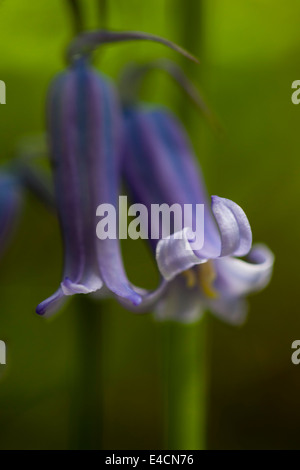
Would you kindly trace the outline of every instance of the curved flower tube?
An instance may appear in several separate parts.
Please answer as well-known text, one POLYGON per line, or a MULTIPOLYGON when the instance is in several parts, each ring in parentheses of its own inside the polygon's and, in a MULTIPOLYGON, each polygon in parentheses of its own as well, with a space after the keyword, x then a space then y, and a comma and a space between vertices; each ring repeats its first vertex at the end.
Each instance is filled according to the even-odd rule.
POLYGON ((98 291, 104 286, 119 299, 124 299, 133 308, 143 302, 143 298, 148 302, 148 296, 155 297, 153 293, 142 292, 132 286, 126 276, 122 261, 119 240, 113 239, 99 240, 96 235, 96 209, 101 204, 110 204, 116 207, 119 190, 119 160, 122 131, 121 114, 114 89, 110 82, 94 71, 84 59, 77 59, 67 72, 59 75, 54 81, 49 92, 47 111, 48 130, 54 177, 56 200, 64 246, 64 262, 63 279, 57 291, 37 307, 37 314, 48 316, 57 311, 68 296, 79 293, 87 294, 98 291))
MULTIPOLYGON (((184 218, 184 229, 180 232, 175 232, 176 220, 171 229, 171 235, 155 240, 151 240, 160 272, 169 283, 166 294, 157 306, 158 316, 179 318, 185 321, 196 319, 205 306, 230 322, 240 322, 245 316, 246 311, 244 295, 264 288, 269 281, 272 271, 274 258, 271 252, 264 246, 258 246, 252 249, 252 235, 250 225, 244 212, 235 202, 214 195, 209 205, 202 176, 194 158, 190 143, 182 127, 172 115, 164 109, 147 109, 135 107, 124 110, 124 117, 126 132, 126 145, 124 155, 123 172, 134 201, 145 204, 149 210, 152 204, 168 204, 169 207, 178 203, 183 210, 185 204, 191 204, 193 208, 189 218, 184 218), (204 242, 201 247, 195 246, 195 231, 204 221, 204 242), (197 226, 197 214, 196 207, 200 204, 204 204, 204 216, 197 226), (246 262, 234 257, 249 255, 246 262)), ((149 239, 153 232, 149 227, 149 239)))

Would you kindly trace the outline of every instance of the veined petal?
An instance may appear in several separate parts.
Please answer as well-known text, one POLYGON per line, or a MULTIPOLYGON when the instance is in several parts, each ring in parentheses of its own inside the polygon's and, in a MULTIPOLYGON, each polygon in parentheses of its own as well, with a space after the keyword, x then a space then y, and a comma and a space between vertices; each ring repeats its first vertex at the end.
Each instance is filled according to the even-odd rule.
POLYGON ((217 273, 216 288, 222 293, 224 293, 229 296, 244 296, 252 292, 255 292, 264 289, 269 282, 272 275, 274 260, 274 254, 264 245, 255 245, 249 254, 246 261, 230 257, 219 259, 215 261, 215 266, 217 273))
MULTIPOLYGON (((149 221, 148 237, 156 251, 156 257, 161 274, 169 281, 181 272, 195 265, 221 256, 236 255, 244 255, 250 250, 252 242, 251 230, 247 217, 241 208, 230 200, 213 196, 211 207, 208 202, 204 183, 185 132, 173 116, 161 109, 152 109, 134 108, 126 111, 124 115, 126 130, 126 142, 123 167, 129 190, 135 202, 145 204, 150 212, 153 204, 160 205, 166 203, 170 207, 176 204, 180 206, 183 212, 186 204, 192 205, 192 210, 189 216, 179 221, 184 228, 181 232, 175 233, 176 222, 171 227, 171 236, 162 238, 158 243, 151 238, 153 220, 149 221), (199 224, 202 228, 204 223, 204 243, 201 249, 193 249, 193 239, 186 234, 197 231, 199 224), (204 220, 199 221, 196 209, 199 204, 204 204, 204 220)), ((159 226, 155 232, 161 233, 159 226)))
POLYGON ((156 258, 159 270, 163 277, 168 281, 173 279, 178 274, 189 269, 195 265, 200 264, 207 261, 207 259, 199 258, 194 252, 191 247, 191 243, 194 241, 195 237, 194 233, 189 228, 185 228, 181 232, 177 232, 166 238, 159 241, 156 250, 156 258))
MULTIPOLYGON (((49 134, 53 165, 57 204, 65 250, 63 279, 59 293, 67 296, 79 293, 89 293, 98 291, 104 283, 108 289, 121 298, 128 299, 133 305, 137 305, 143 300, 128 280, 123 265, 119 242, 117 239, 99 240, 96 234, 96 209, 101 204, 110 204, 116 209, 119 192, 119 182, 120 164, 119 157, 122 132, 121 113, 114 88, 108 81, 92 70, 84 60, 80 59, 74 63, 71 69, 57 78, 51 88, 48 103, 48 114, 49 134)), ((46 312, 49 304, 53 313, 52 303, 47 303, 37 310, 46 312)))
POLYGON ((230 200, 213 196, 212 199, 212 210, 217 222, 219 228, 221 241, 220 245, 211 246, 209 250, 206 249, 194 250, 192 248, 195 237, 194 231, 187 227, 181 231, 159 241, 156 248, 156 258, 159 269, 161 273, 166 280, 170 280, 180 273, 198 264, 204 263, 209 259, 216 259, 230 255, 244 255, 250 250, 252 242, 252 235, 250 225, 244 211, 236 204, 230 200))
MULTIPOLYGON (((102 80, 100 85, 92 82, 89 98, 90 124, 98 131, 89 134, 89 146, 94 151, 90 155, 88 170, 93 193, 92 198, 95 203, 93 216, 96 217, 96 209, 100 203, 111 204, 114 208, 118 206, 120 166, 120 151, 122 131, 121 114, 116 96, 113 89, 107 82, 102 80), (96 104, 101 102, 101 108, 96 104)), ((102 279, 107 287, 115 294, 121 298, 127 299, 134 305, 138 305, 141 301, 141 297, 127 278, 123 264, 119 240, 109 238, 102 240, 96 239, 96 254, 102 279)), ((95 233, 95 225, 92 232, 95 233)))
POLYGON ((83 279, 95 275, 101 281, 99 270, 95 261, 95 255, 96 239, 92 197, 90 187, 91 183, 87 169, 90 163, 89 158, 91 151, 89 143, 89 133, 94 133, 98 130, 91 126, 89 121, 90 112, 87 100, 91 92, 89 84, 99 81, 98 75, 82 62, 78 62, 73 68, 58 77, 52 86, 48 101, 48 113, 49 135, 51 150, 57 203, 64 245, 64 278, 68 278, 74 283, 81 283, 83 279))
MULTIPOLYGON (((208 202, 205 186, 200 170, 194 157, 190 142, 184 130, 174 116, 164 109, 133 108, 125 111, 124 118, 126 133, 126 138, 123 157, 123 170, 129 191, 135 202, 145 204, 149 210, 152 204, 161 204, 166 203, 170 206, 177 203, 183 208, 186 203, 192 205, 191 217, 186 222, 185 226, 196 230, 196 204, 204 204, 204 244, 202 252, 203 258, 208 258, 208 254, 221 250, 220 236, 208 202)), ((157 241, 151 239, 151 224, 149 224, 149 239, 155 247, 157 241)), ((171 234, 175 231, 171 228, 171 234)))
POLYGON ((217 222, 220 231, 221 241, 221 250, 220 257, 229 255, 242 256, 247 254, 250 250, 252 245, 252 234, 250 225, 246 215, 240 206, 228 199, 217 197, 219 196, 212 196, 212 210, 217 222))
MULTIPOLYGON (((69 295, 81 292, 93 292, 96 285, 99 289, 103 285, 96 257, 95 210, 96 206, 91 188, 92 183, 89 171, 93 171, 92 162, 92 157, 97 158, 97 148, 91 148, 90 137, 99 131, 93 124, 89 102, 92 93, 91 84, 99 85, 101 78, 83 61, 78 61, 71 69, 57 77, 52 84, 48 98, 47 114, 48 120, 48 131, 54 177, 56 201, 64 246, 64 266, 62 287, 51 297, 49 302, 42 303, 36 310, 49 315, 48 309, 53 313, 60 304, 56 300, 65 294, 69 295), (89 279, 98 280, 90 285, 89 279)), ((97 105, 101 108, 101 100, 97 105)))

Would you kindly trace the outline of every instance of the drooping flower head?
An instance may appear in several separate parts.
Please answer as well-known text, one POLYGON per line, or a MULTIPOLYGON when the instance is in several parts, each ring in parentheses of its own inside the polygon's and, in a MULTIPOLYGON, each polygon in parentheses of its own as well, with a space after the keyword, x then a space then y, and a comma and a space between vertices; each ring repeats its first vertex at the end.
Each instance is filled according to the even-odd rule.
POLYGON ((155 40, 171 47, 190 57, 189 54, 168 41, 142 33, 117 33, 106 31, 83 33, 76 38, 68 49, 69 69, 54 79, 48 95, 47 108, 47 120, 48 134, 55 186, 56 201, 64 247, 64 260, 63 279, 57 291, 37 307, 37 314, 48 316, 57 311, 67 297, 76 294, 86 294, 99 291, 104 287, 128 307, 133 308, 141 304, 145 306, 159 295, 162 286, 155 292, 147 292, 131 285, 126 276, 122 261, 119 240, 110 238, 100 239, 96 236, 96 215, 98 206, 108 204, 114 207, 117 216, 117 201, 119 193, 120 161, 122 141, 122 115, 115 89, 110 81, 90 67, 90 52, 101 43, 138 39, 155 40))
POLYGON ((273 263, 273 254, 264 246, 256 246, 251 251, 252 241, 251 228, 244 212, 237 204, 227 199, 213 196, 209 205, 202 175, 194 157, 190 142, 182 126, 172 114, 164 109, 135 106, 124 110, 124 120, 126 128, 126 143, 123 161, 123 172, 134 201, 150 207, 154 204, 166 204, 170 207, 177 203, 183 208, 186 203, 193 206, 190 218, 185 219, 185 225, 182 233, 176 233, 152 242, 156 252, 156 259, 161 274, 169 283, 166 295, 157 305, 157 310, 160 316, 178 318, 184 321, 198 317, 204 307, 208 307, 218 315, 232 322, 241 322, 246 312, 244 297, 251 292, 263 289, 270 279, 273 263), (197 204, 204 204, 204 244, 199 248, 194 246, 198 215, 196 211, 197 204), (247 261, 236 258, 247 255, 247 261))
POLYGON ((59 307, 65 296, 81 293, 90 293, 101 289, 104 283, 116 295, 130 300, 134 304, 140 303, 141 297, 131 287, 125 275, 121 259, 120 247, 117 240, 99 240, 96 235, 96 208, 102 203, 117 205, 121 130, 120 112, 114 88, 110 82, 91 68, 85 59, 78 59, 70 69, 56 78, 52 84, 48 98, 48 126, 49 140, 54 176, 56 199, 64 246, 64 271, 61 285, 55 294, 38 306, 37 313, 49 315, 59 307))

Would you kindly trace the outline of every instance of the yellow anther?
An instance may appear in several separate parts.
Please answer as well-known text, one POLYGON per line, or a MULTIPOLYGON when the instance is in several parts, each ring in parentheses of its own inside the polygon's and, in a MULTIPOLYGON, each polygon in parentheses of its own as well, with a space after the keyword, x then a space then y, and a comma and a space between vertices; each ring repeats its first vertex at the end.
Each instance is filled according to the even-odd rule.
POLYGON ((186 278, 186 286, 191 289, 196 286, 197 282, 196 274, 194 270, 190 269, 183 272, 182 271, 182 275, 186 278))
POLYGON ((208 297, 214 299, 218 297, 218 293, 214 287, 213 284, 216 278, 216 273, 212 262, 210 261, 206 261, 208 262, 198 265, 196 268, 198 276, 198 284, 204 294, 208 297))

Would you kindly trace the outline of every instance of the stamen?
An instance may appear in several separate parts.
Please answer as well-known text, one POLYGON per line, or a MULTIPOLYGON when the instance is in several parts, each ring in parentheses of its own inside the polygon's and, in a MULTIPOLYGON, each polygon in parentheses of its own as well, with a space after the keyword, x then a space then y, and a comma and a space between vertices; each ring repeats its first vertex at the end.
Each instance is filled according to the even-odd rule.
POLYGON ((195 271, 192 269, 190 269, 185 271, 181 273, 186 279, 186 286, 190 289, 194 288, 195 287, 197 282, 196 275, 195 271))
POLYGON ((198 284, 201 289, 206 296, 213 299, 218 298, 219 295, 217 291, 214 287, 213 284, 216 278, 216 273, 212 262, 211 261, 207 261, 207 262, 197 266, 196 268, 198 276, 198 284))

